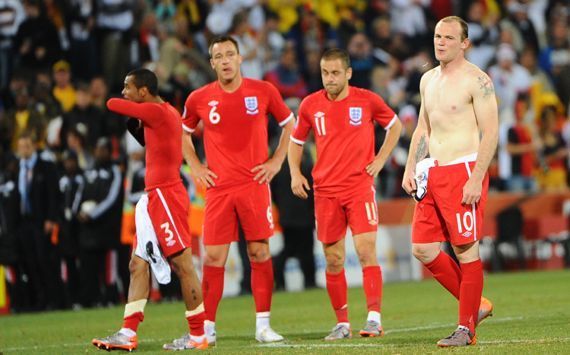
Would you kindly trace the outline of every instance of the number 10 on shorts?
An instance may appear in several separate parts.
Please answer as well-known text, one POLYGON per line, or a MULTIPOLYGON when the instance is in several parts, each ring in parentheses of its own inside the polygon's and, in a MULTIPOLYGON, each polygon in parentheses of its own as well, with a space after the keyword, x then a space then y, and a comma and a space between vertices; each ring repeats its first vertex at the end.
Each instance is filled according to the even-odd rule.
POLYGON ((462 216, 461 213, 456 213, 456 218, 457 226, 459 234, 460 234, 465 237, 469 237, 472 235, 471 231, 473 230, 474 224, 474 219, 473 212, 471 211, 465 211, 462 216))

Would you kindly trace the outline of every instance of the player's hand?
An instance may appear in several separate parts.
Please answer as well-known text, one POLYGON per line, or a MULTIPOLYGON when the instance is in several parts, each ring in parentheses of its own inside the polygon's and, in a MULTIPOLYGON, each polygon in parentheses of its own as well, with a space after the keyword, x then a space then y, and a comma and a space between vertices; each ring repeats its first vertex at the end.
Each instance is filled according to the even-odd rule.
POLYGON ((482 182, 475 178, 470 177, 464 186, 463 191, 462 204, 467 204, 467 205, 479 202, 481 197, 482 189, 482 182))
POLYGON ((373 177, 376 177, 382 169, 385 164, 385 161, 381 161, 380 159, 374 159, 371 163, 367 165, 365 169, 368 174, 373 177))
POLYGON ((294 195, 298 197, 304 199, 308 199, 308 193, 306 192, 310 190, 310 186, 307 179, 301 174, 296 174, 292 176, 291 181, 291 188, 294 195))
POLYGON ((250 172, 255 173, 254 180, 260 184, 267 183, 271 182, 274 176, 280 171, 281 167, 281 163, 270 157, 265 163, 255 166, 250 172))
POLYGON ((404 173, 402 181, 402 187, 405 191, 407 194, 412 195, 417 191, 417 187, 415 179, 415 171, 410 171, 406 170, 404 173))
POLYGON ((219 177, 206 166, 201 164, 191 168, 191 174, 195 181, 196 181, 207 188, 215 187, 215 180, 219 177))

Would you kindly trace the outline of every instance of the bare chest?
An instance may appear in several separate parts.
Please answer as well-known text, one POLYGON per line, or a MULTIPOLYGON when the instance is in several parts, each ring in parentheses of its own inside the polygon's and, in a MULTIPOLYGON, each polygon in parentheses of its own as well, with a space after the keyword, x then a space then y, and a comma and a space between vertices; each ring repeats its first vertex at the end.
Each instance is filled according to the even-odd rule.
POLYGON ((439 78, 431 81, 426 87, 424 104, 424 108, 432 125, 442 121, 448 123, 451 121, 462 119, 464 115, 473 112, 472 105, 472 99, 467 87, 462 79, 454 80, 447 78, 444 79, 439 78))

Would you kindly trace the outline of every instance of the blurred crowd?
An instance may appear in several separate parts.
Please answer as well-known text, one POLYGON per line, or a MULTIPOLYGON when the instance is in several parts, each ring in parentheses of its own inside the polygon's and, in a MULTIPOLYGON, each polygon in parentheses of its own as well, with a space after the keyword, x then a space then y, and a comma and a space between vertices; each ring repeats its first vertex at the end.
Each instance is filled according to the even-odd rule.
MULTIPOLYGON (((89 306, 117 302, 128 285, 128 244, 119 240, 123 207, 135 202, 143 188, 140 182, 144 169, 144 151, 125 131, 125 118, 118 117, 104 108, 107 97, 120 95, 126 72, 142 65, 158 73, 161 95, 180 111, 189 93, 216 78, 209 65, 208 42, 215 35, 230 34, 237 39, 243 59, 243 76, 271 81, 294 111, 304 96, 321 88, 319 60, 324 48, 343 47, 350 53, 353 71, 351 84, 377 92, 397 112, 405 126, 399 143, 378 181, 380 198, 402 197, 401 181, 409 143, 419 115, 419 81, 423 73, 437 65, 433 55, 433 31, 436 21, 447 15, 460 15, 468 22, 471 45, 466 57, 487 72, 493 80, 500 108, 500 138, 497 156, 491 168, 491 188, 500 191, 560 191, 569 188, 570 135, 570 4, 565 0, 207 0, 0 0, 0 264, 9 265, 8 285, 17 310, 89 306)), ((313 228, 313 221, 297 223, 298 216, 293 216, 290 228, 313 228)), ((384 130, 378 129, 377 137, 380 144, 384 130)), ((279 132, 272 126, 273 138, 279 132)))

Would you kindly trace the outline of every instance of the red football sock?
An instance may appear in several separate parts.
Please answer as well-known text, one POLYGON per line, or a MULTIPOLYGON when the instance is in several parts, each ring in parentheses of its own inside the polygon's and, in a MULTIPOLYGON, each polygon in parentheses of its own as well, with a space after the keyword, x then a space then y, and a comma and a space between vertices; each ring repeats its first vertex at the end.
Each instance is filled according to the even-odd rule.
POLYGON ((142 312, 136 312, 128 316, 123 319, 123 328, 127 328, 132 330, 135 332, 137 332, 138 327, 141 322, 143 321, 144 317, 144 313, 142 312))
POLYGON ((333 308, 336 314, 337 319, 337 323, 349 323, 348 316, 347 293, 347 285, 344 268, 340 273, 334 274, 326 272, 326 285, 330 300, 333 308))
POLYGON ((469 263, 461 264, 462 275, 462 279, 460 287, 459 308, 459 325, 468 327, 473 334, 475 333, 475 326, 477 314, 481 299, 483 287, 483 267, 480 259, 469 263))
POLYGON ((203 300, 207 319, 213 322, 215 322, 216 315, 218 306, 223 294, 225 267, 217 267, 204 265, 203 270, 203 278, 202 282, 203 300))
POLYGON ((437 257, 432 261, 430 263, 424 264, 430 271, 438 282, 445 288, 457 299, 459 299, 460 291, 460 285, 462 277, 462 271, 458 265, 447 253, 440 251, 437 257))
POLYGON ((274 282, 274 278, 272 260, 270 257, 269 259, 263 262, 256 262, 250 261, 251 269, 251 286, 257 313, 262 312, 270 312, 274 282))
POLYGON ((369 266, 363 268, 363 286, 365 295, 367 302, 367 309, 370 313, 370 311, 380 312, 381 308, 382 286, 382 275, 380 266, 369 266))
POLYGON ((191 336, 204 336, 204 322, 206 318, 206 315, 204 311, 202 306, 200 306, 201 311, 196 310, 194 311, 186 311, 186 318, 188 322, 191 336))

